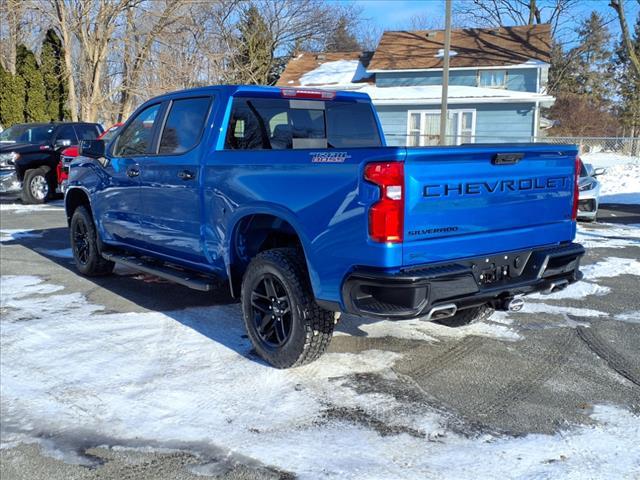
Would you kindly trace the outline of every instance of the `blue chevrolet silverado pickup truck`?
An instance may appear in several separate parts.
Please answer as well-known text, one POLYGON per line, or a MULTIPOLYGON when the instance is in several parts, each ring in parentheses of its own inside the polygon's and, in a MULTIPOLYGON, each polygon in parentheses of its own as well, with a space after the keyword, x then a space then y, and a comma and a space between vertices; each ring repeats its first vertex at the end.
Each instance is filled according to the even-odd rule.
POLYGON ((137 110, 108 145, 98 140, 82 142, 82 156, 72 165, 65 204, 76 268, 87 276, 110 274, 117 262, 205 292, 229 288, 232 296, 240 298, 247 332, 259 356, 280 369, 305 364, 319 357, 327 348, 340 312, 381 319, 420 318, 457 326, 488 317, 494 309, 519 310, 525 294, 559 290, 580 278, 579 263, 584 248, 573 242, 576 230, 577 194, 577 147, 541 144, 469 145, 419 148, 387 147, 370 97, 360 93, 248 86, 214 86, 167 94, 148 101, 137 110))

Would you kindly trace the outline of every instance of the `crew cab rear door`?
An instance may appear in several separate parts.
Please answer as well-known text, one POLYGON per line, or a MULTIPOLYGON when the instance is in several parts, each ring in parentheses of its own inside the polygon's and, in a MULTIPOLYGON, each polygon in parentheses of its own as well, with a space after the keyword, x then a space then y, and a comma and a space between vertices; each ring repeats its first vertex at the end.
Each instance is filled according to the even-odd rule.
POLYGON ((440 147, 434 148, 408 148, 405 163, 405 185, 406 191, 403 256, 406 264, 410 264, 467 257, 567 241, 573 238, 572 203, 574 189, 576 148, 571 146, 524 144, 509 145, 440 147))

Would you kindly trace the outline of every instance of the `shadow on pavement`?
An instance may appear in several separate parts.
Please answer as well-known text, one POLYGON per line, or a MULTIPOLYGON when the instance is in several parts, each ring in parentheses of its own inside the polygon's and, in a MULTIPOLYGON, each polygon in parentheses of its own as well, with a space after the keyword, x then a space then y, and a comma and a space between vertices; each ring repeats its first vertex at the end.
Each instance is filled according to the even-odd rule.
POLYGON ((640 204, 601 203, 599 207, 598 217, 599 221, 604 223, 625 224, 640 224, 640 204))
MULTIPOLYGON (((147 310, 161 312, 184 325, 256 362, 265 363, 250 351, 248 339, 244 332, 243 318, 237 301, 230 298, 225 301, 215 301, 211 293, 197 291, 165 281, 156 277, 116 266, 115 274, 101 277, 82 277, 99 287, 107 290, 147 310), (210 318, 201 312, 185 311, 189 309, 214 306, 223 308, 223 312, 213 310, 210 318)), ((29 236, 19 236, 2 242, 3 246, 20 245, 44 257, 48 260, 68 270, 74 275, 78 275, 69 247, 67 228, 53 228, 38 230, 28 230, 29 236)), ((114 313, 108 308, 100 313, 114 313)))

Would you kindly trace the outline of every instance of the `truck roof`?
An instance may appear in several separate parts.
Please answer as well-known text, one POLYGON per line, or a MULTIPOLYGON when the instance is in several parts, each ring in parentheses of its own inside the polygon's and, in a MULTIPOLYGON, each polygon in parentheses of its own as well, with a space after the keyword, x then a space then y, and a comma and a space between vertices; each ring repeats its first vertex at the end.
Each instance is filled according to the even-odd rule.
POLYGON ((336 90, 331 90, 314 88, 294 87, 280 87, 249 85, 213 85, 170 92, 153 98, 146 102, 168 99, 186 94, 200 93, 204 94, 221 93, 228 96, 239 95, 243 96, 248 95, 270 98, 283 98, 282 90, 301 90, 318 92, 319 91, 326 91, 336 95, 332 100, 349 100, 353 101, 358 100, 370 101, 370 97, 366 94, 357 92, 336 90))

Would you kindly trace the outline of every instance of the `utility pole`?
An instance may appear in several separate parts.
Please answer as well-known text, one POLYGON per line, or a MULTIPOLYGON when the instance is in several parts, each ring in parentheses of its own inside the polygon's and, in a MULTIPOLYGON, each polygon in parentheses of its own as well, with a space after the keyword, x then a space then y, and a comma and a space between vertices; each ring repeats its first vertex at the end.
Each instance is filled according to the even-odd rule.
POLYGON ((442 84, 442 92, 440 118, 440 145, 446 145, 446 130, 448 113, 447 110, 448 86, 449 82, 449 58, 451 38, 451 8, 452 0, 445 0, 445 5, 446 9, 445 16, 445 37, 443 57, 444 57, 442 84))

